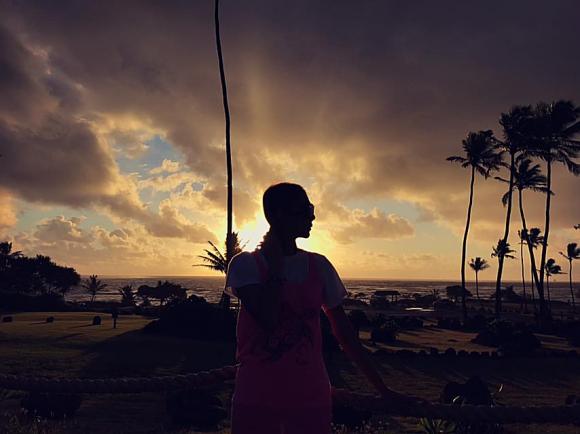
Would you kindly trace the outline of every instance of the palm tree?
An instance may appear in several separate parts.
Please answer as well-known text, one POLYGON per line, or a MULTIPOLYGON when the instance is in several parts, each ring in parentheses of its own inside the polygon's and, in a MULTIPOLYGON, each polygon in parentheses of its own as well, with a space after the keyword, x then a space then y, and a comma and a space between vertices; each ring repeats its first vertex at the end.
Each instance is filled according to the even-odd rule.
POLYGON ((118 291, 122 298, 120 302, 124 305, 129 305, 133 306, 137 303, 136 302, 135 292, 133 288, 133 284, 129 284, 131 285, 126 285, 121 288, 118 289, 118 291))
POLYGON ((539 288, 543 290, 544 276, 547 271, 546 260, 550 226, 552 163, 559 162, 565 165, 571 173, 577 176, 580 172, 580 166, 573 160, 577 158, 580 152, 580 141, 573 139, 580 131, 580 123, 577 119, 580 115, 580 109, 570 101, 559 100, 550 104, 544 103, 538 103, 534 111, 534 121, 531 128, 532 143, 530 148, 527 152, 531 155, 539 157, 546 162, 546 188, 547 186, 545 213, 545 223, 540 266, 539 288))
MULTIPOLYGON (((212 249, 204 249, 206 255, 198 255, 206 264, 193 264, 196 266, 204 267, 226 274, 229 262, 227 258, 228 243, 226 242, 225 250, 223 254, 217 246, 210 241, 208 241, 212 249)), ((238 233, 234 232, 232 236, 233 245, 230 247, 233 253, 233 256, 243 251, 245 244, 241 245, 238 237, 238 233)))
POLYGON ((575 313, 575 301, 573 288, 572 281, 572 264, 573 260, 580 259, 580 249, 576 243, 568 243, 567 246, 567 250, 566 254, 559 252, 561 255, 569 261, 569 285, 571 296, 573 311, 575 313))
MULTIPOLYGON (((530 190, 543 193, 548 191, 546 185, 546 177, 541 174, 541 170, 539 164, 532 165, 532 161, 524 155, 516 159, 516 163, 512 188, 517 189, 518 195, 518 201, 521 221, 523 229, 519 233, 521 241, 520 245, 523 247, 523 242, 527 242, 531 263, 532 285, 536 282, 536 288, 539 288, 538 283, 539 279, 532 244, 528 243, 526 238, 529 234, 527 227, 523 204, 523 190, 530 190)), ((545 302, 543 291, 539 289, 540 309, 543 312, 545 302)), ((502 198, 502 203, 505 207, 509 199, 509 194, 507 191, 502 198)), ((522 276, 524 288, 524 304, 525 302, 525 280, 523 277, 523 251, 521 252, 522 270, 522 276)), ((508 184, 509 181, 499 177, 495 178, 508 184)))
POLYGON ((523 292, 523 309, 524 313, 527 313, 527 306, 526 283, 525 277, 524 256, 524 252, 523 247, 526 243, 524 237, 527 236, 527 231, 521 230, 518 231, 518 235, 520 239, 520 250, 521 268, 521 272, 523 292))
MULTIPOLYGON (((531 106, 515 106, 507 113, 502 113, 499 122, 503 129, 504 140, 497 143, 498 149, 509 154, 509 178, 508 182, 509 186, 505 202, 507 206, 506 213, 504 233, 502 240, 504 245, 508 245, 512 203, 512 196, 514 185, 516 155, 521 152, 527 142, 527 138, 525 134, 532 112, 531 106)), ((496 282, 496 317, 501 316, 501 285, 503 270, 504 260, 501 249, 498 253, 498 268, 496 282)))
POLYGON ((97 279, 98 275, 91 275, 82 285, 87 291, 87 292, 91 294, 91 298, 90 302, 93 303, 95 297, 98 292, 108 286, 107 284, 103 283, 97 279))
MULTIPOLYGON (((227 223, 225 259, 226 263, 225 269, 227 270, 227 265, 231 259, 235 254, 232 249, 234 245, 234 240, 232 239, 233 229, 233 186, 232 165, 230 135, 230 116, 227 91, 227 85, 225 75, 220 33, 219 12, 219 0, 215 0, 215 12, 214 16, 215 22, 215 28, 216 46, 218 58, 224 111, 225 121, 225 137, 227 176, 227 223)), ((225 308, 229 308, 230 301, 230 297, 224 292, 219 304, 225 308)))
POLYGON ((538 295, 540 306, 540 310, 543 314, 539 318, 546 318, 547 312, 545 294, 542 288, 539 288, 539 279, 537 275, 537 267, 536 266, 534 252, 543 241, 543 237, 539 228, 531 228, 529 231, 523 230, 524 234, 523 234, 526 238, 526 243, 528 247, 531 265, 530 267, 532 288, 531 287, 532 295, 532 299, 534 303, 534 308, 535 310, 534 287, 538 291, 538 295), (534 269, 536 270, 535 274, 533 273, 534 269))
POLYGON ((469 266, 473 269, 475 273, 476 285, 476 295, 478 300, 480 299, 478 289, 478 273, 490 267, 486 260, 481 258, 482 257, 477 257, 474 259, 472 258, 469 264, 469 266))
POLYGON ((470 132, 462 142, 463 149, 466 157, 458 156, 447 157, 447 161, 460 163, 462 168, 471 168, 469 201, 468 206, 466 223, 462 245, 461 272, 461 286, 464 288, 462 298, 462 307, 464 321, 467 317, 467 313, 465 291, 465 268, 467 241, 470 224, 473 201, 473 197, 475 177, 476 172, 483 176, 487 179, 492 170, 497 170, 501 162, 501 153, 496 152, 495 147, 497 140, 495 139, 491 130, 486 131, 470 132))
MULTIPOLYGON (((511 259, 515 259, 515 256, 511 255, 516 251, 511 249, 510 244, 503 241, 503 239, 499 239, 496 247, 492 247, 492 252, 491 257, 497 257, 498 261, 506 258, 511 259)), ((496 289, 495 296, 497 298, 501 298, 501 291, 498 293, 496 289)), ((496 308, 496 316, 500 317, 499 316, 499 312, 496 308)), ((496 305, 497 307, 497 300, 496 305)))
POLYGON ((554 258, 549 258, 545 264, 546 280, 546 286, 548 298, 548 303, 551 310, 551 301, 550 294, 549 279, 552 275, 563 274, 562 269, 561 271, 561 266, 556 264, 554 258))

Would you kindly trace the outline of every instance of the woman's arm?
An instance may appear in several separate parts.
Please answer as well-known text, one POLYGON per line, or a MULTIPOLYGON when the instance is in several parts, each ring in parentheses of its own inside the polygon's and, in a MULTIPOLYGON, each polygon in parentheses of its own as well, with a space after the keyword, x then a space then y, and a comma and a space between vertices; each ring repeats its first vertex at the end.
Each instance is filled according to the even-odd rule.
POLYGON ((325 312, 329 319, 335 336, 347 355, 360 369, 390 407, 404 407, 408 405, 428 405, 427 401, 411 396, 399 393, 389 388, 385 385, 375 367, 369 358, 366 351, 362 346, 342 306, 340 305, 331 309, 325 309, 325 312))
POLYGON ((374 387, 383 397, 395 393, 385 385, 375 367, 372 363, 360 342, 342 306, 342 304, 334 308, 324 310, 329 319, 334 334, 347 356, 356 364, 374 387))

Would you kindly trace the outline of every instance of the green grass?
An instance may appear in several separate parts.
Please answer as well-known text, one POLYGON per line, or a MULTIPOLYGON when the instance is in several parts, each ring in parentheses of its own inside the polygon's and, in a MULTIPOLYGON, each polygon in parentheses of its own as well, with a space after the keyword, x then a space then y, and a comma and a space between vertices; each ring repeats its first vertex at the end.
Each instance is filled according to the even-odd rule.
MULTIPOLYGON (((140 331, 151 319, 135 316, 120 316, 117 329, 113 329, 110 317, 104 314, 101 326, 90 326, 94 313, 23 313, 13 315, 14 323, 0 323, 0 373, 57 377, 101 378, 123 376, 143 376, 193 372, 234 363, 234 347, 232 343, 204 342, 145 334, 140 331), (55 316, 55 323, 44 323, 47 316, 55 316)), ((392 356, 373 357, 387 385, 399 391, 435 400, 448 380, 463 381, 472 375, 478 375, 494 389, 503 384, 500 400, 508 405, 561 405, 567 394, 580 393, 580 364, 577 359, 552 358, 491 360, 432 358, 405 359, 392 356)), ((164 432, 168 430, 164 394, 143 393, 112 395, 86 395, 75 420, 45 432, 90 433, 112 433, 119 432, 142 433, 164 432)), ((471 334, 428 327, 423 330, 400 333, 400 343, 388 347, 394 349, 408 348, 415 350, 432 346, 443 349, 450 346, 459 349, 490 350, 470 343, 471 334)), ((328 368, 333 385, 363 392, 373 391, 355 367, 341 354, 335 354, 328 368)), ((417 432, 417 419, 375 417, 374 423, 383 422, 383 428, 363 432, 417 432)), ((578 427, 547 425, 507 425, 508 432, 553 433, 578 433, 578 427)), ((552 336, 542 336, 543 343, 554 348, 564 348, 566 343, 552 336)), ((18 399, 9 399, 0 405, 0 410, 16 412, 18 399)), ((232 383, 220 389, 220 396, 226 404, 231 399, 232 383)), ((369 333, 360 333, 364 341, 369 333)), ((14 432, 39 432, 30 430, 14 432)))

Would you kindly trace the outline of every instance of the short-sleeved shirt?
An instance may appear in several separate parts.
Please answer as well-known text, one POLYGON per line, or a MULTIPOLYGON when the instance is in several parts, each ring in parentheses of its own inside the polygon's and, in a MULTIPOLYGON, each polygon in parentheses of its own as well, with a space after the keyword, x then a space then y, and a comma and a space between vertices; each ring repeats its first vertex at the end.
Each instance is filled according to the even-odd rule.
MULTIPOLYGON (((241 252, 232 258, 228 268, 225 292, 229 295, 237 297, 236 289, 247 285, 260 283, 260 275, 256 261, 250 252, 241 252)), ((324 285, 323 300, 323 307, 330 309, 339 306, 347 295, 347 291, 336 270, 327 258, 323 255, 312 253, 314 256, 314 262, 321 277, 324 285)), ((308 275, 308 252, 299 249, 295 255, 284 256, 283 261, 283 277, 290 282, 299 283, 305 280, 308 275)), ((260 251, 259 254, 263 256, 260 251)))

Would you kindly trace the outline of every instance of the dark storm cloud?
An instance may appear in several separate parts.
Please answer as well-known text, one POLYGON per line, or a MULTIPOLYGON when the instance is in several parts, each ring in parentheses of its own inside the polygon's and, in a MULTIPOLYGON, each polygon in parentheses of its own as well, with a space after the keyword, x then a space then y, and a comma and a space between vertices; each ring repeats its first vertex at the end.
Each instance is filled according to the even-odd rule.
MULTIPOLYGON (((580 10, 576 1, 402 2, 223 1, 222 6, 223 43, 232 110, 236 185, 255 195, 266 185, 289 174, 274 155, 282 153, 299 166, 297 171, 319 183, 329 200, 401 198, 417 203, 429 215, 460 224, 465 215, 467 173, 445 162, 445 157, 459 153, 461 141, 469 130, 498 129, 497 118, 512 105, 564 98, 580 101, 580 58, 575 55, 580 38, 577 28, 580 10), (322 168, 317 156, 331 154, 332 166, 322 168), (356 168, 361 176, 350 176, 356 168)), ((44 2, 18 2, 4 5, 5 24, 13 38, 25 38, 27 43, 45 50, 47 62, 61 80, 50 86, 29 72, 31 59, 20 47, 7 57, 16 65, 4 75, 13 84, 14 109, 5 112, 22 120, 36 117, 37 105, 43 106, 48 88, 53 89, 62 110, 81 115, 95 112, 112 114, 129 113, 149 119, 154 126, 167 132, 167 138, 186 154, 189 167, 197 174, 210 180, 209 191, 224 191, 223 118, 213 38, 213 2, 74 2, 51 4, 44 2), (72 90, 77 88, 65 82, 81 85, 82 98, 72 90), (9 73, 21 67, 26 73, 9 73)), ((556 223, 566 225, 578 215, 573 194, 579 183, 570 176, 559 175, 554 213, 556 223)), ((499 203, 503 187, 489 182, 479 184, 476 213, 482 219, 500 226, 503 212, 499 203)), ((25 185, 41 182, 32 173, 26 172, 0 183, 14 189, 17 180, 25 185)), ((84 145, 95 151, 95 160, 103 162, 100 182, 106 182, 108 164, 87 135, 84 145)), ((19 136, 7 136, 21 147, 35 149, 19 136)), ((52 190, 63 189, 62 195, 75 196, 58 183, 52 190)), ((34 189, 17 188, 25 196, 34 189)))

